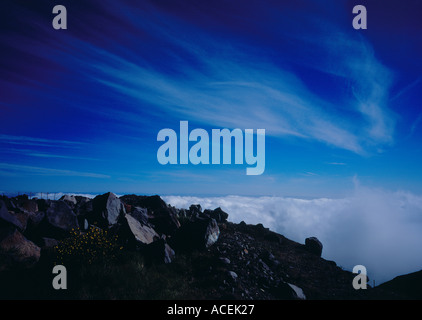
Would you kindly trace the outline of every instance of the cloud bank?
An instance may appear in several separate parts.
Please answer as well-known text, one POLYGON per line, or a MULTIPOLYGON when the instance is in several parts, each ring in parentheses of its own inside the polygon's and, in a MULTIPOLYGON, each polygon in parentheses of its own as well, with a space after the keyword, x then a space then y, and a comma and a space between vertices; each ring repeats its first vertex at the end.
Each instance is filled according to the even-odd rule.
POLYGON ((324 246, 322 257, 334 261, 347 270, 352 270, 353 266, 360 264, 365 265, 371 280, 375 280, 377 284, 387 281, 398 275, 416 271, 422 269, 422 256, 420 252, 420 245, 422 241, 422 196, 402 191, 395 192, 361 186, 357 185, 354 192, 350 197, 338 199, 321 198, 317 199, 307 199, 276 197, 251 197, 235 196, 213 197, 195 197, 167 196, 162 198, 167 202, 179 208, 187 208, 190 204, 199 203, 204 209, 220 207, 229 213, 229 220, 237 223, 241 221, 252 224, 263 223, 263 225, 299 243, 304 243, 305 237, 314 236, 319 238, 324 246))

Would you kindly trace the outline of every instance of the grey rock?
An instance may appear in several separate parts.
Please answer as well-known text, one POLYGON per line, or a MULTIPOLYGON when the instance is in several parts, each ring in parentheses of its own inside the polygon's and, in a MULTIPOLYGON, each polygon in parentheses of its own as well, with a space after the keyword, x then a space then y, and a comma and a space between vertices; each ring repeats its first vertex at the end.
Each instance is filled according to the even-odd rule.
POLYGON ((130 215, 140 222, 144 224, 147 224, 148 222, 148 212, 146 208, 137 207, 133 207, 131 212, 130 215))
POLYGON ((130 215, 125 213, 124 218, 124 223, 129 228, 123 228, 129 231, 129 233, 134 239, 142 244, 148 245, 149 244, 160 238, 159 234, 151 227, 143 224, 130 215))
POLYGON ((229 265, 231 262, 228 258, 224 257, 220 257, 219 260, 222 264, 229 265))
POLYGON ((302 289, 297 286, 293 284, 288 283, 289 286, 294 290, 295 294, 296 295, 294 295, 296 299, 305 300, 306 300, 306 297, 302 289))
POLYGON ((88 221, 92 224, 96 224, 100 227, 107 228, 112 225, 116 224, 120 216, 126 213, 124 206, 120 199, 113 193, 110 192, 105 194, 97 196, 93 199, 92 203, 93 207, 93 211, 89 214, 87 216, 88 221))
POLYGON ((228 274, 232 280, 237 280, 238 276, 234 271, 228 271, 228 274))
POLYGON ((73 208, 75 205, 76 207, 77 201, 76 199, 75 196, 71 195, 64 195, 59 199, 66 202, 67 202, 69 206, 70 206, 73 208))
POLYGON ((161 234, 171 235, 180 227, 180 223, 177 218, 178 212, 175 208, 167 205, 158 195, 150 196, 125 195, 120 198, 125 204, 130 205, 134 207, 139 207, 148 209, 148 222, 152 224, 157 232, 161 234))
POLYGON ((51 201, 49 207, 46 212, 46 221, 53 231, 53 230, 63 234, 71 230, 79 227, 76 214, 71 209, 66 202, 59 200, 57 201, 51 201))

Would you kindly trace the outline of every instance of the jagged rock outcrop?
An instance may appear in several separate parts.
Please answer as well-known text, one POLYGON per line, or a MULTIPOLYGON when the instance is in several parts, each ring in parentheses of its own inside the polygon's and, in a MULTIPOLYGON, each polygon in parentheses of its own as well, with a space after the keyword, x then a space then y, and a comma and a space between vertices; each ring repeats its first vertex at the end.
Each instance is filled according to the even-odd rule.
POLYGON ((193 220, 187 222, 181 226, 170 240, 170 245, 176 249, 176 251, 179 250, 183 251, 207 248, 214 244, 218 239, 220 232, 217 222, 214 219, 206 217, 200 217, 193 220))
POLYGON ((66 202, 71 208, 74 208, 76 206, 77 202, 77 201, 74 195, 63 195, 59 200, 66 202))
POLYGON ((166 263, 167 264, 172 262, 176 255, 174 250, 168 245, 164 239, 159 239, 149 244, 148 245, 145 249, 145 255, 149 261, 150 262, 166 263))
POLYGON ((131 216, 141 223, 146 224, 148 223, 149 215, 148 217, 148 212, 146 208, 136 207, 131 207, 131 211, 129 213, 131 216))
MULTIPOLYGON (((216 217, 221 222, 228 217, 220 208, 209 210, 204 214, 200 206, 194 205, 189 215, 192 219, 181 228, 178 218, 179 211, 175 208, 168 205, 158 196, 142 196, 130 195, 119 198, 113 193, 99 195, 92 199, 79 196, 65 195, 58 200, 36 199, 29 199, 25 195, 14 198, 3 197, 0 201, 0 226, 8 227, 9 232, 3 231, 4 241, 4 254, 10 261, 21 262, 21 265, 28 265, 39 259, 39 248, 53 248, 63 239, 70 236, 70 231, 80 228, 84 233, 91 226, 109 231, 117 236, 119 243, 129 249, 139 250, 151 261, 169 263, 174 259, 177 251, 208 248, 216 242, 220 233, 217 221, 210 216, 216 217), (11 242, 16 243, 17 256, 13 258, 11 242), (173 246, 178 247, 175 251, 173 246), (12 232, 14 230, 20 233, 12 232)), ((10 262, 4 265, 6 269, 14 264, 10 262)))
POLYGON ((25 238, 17 229, 12 226, 0 227, 0 271, 8 270, 17 268, 18 269, 30 268, 39 261, 41 249, 32 242, 25 238))
POLYGON ((168 235, 173 233, 180 227, 180 223, 177 218, 177 210, 172 207, 167 205, 158 195, 150 196, 124 195, 120 198, 123 202, 131 206, 143 208, 147 209, 148 215, 148 222, 152 224, 157 232, 161 234, 166 234, 168 235))
POLYGON ((120 215, 126 213, 124 206, 121 200, 120 200, 114 193, 110 192, 105 194, 97 196, 92 200, 93 211, 86 216, 90 224, 98 225, 99 227, 106 228, 110 226, 115 224, 118 220, 120 215))
POLYGON ((46 230, 49 230, 52 237, 56 236, 61 237, 65 236, 71 229, 75 229, 79 227, 76 214, 72 210, 66 202, 60 200, 58 201, 52 201, 46 211, 45 219, 44 220, 47 226, 45 226, 46 230))
POLYGON ((131 244, 136 246, 136 242, 140 244, 147 245, 151 243, 160 238, 159 234, 151 227, 147 225, 142 223, 130 215, 125 213, 121 218, 119 222, 120 226, 118 228, 118 232, 120 239, 126 239, 127 243, 131 244))
POLYGON ((24 228, 23 224, 19 220, 16 216, 16 215, 9 212, 4 201, 2 200, 0 200, 0 223, 6 224, 10 224, 21 230, 25 229, 24 228))
POLYGON ((211 218, 215 219, 217 223, 222 223, 227 222, 228 217, 228 213, 225 212, 219 207, 213 210, 208 209, 204 210, 204 215, 208 216, 211 218))
MULTIPOLYGON (((371 296, 362 290, 355 290, 352 285, 354 274, 339 267, 333 262, 321 258, 323 244, 315 237, 307 238, 303 244, 292 241, 260 224, 252 225, 242 222, 238 224, 228 221, 228 214, 220 208, 203 210, 200 205, 195 204, 186 209, 177 209, 168 205, 158 196, 142 196, 130 195, 119 198, 114 193, 106 193, 92 199, 84 197, 64 197, 60 200, 30 199, 24 196, 9 199, 5 197, 0 197, 0 297, 8 297, 8 289, 2 289, 5 280, 17 270, 26 269, 25 274, 37 274, 46 261, 42 257, 53 252, 57 246, 71 238, 69 231, 73 228, 82 227, 81 235, 88 235, 85 229, 95 229, 101 235, 107 234, 114 236, 104 240, 118 239, 116 248, 125 254, 113 261, 117 270, 135 270, 133 281, 138 281, 133 292, 136 296, 147 285, 145 298, 149 298, 149 290, 156 285, 155 279, 159 279, 160 298, 162 293, 176 294, 177 298, 238 299, 359 299, 371 296), (134 269, 130 264, 135 256, 134 269), (173 281, 177 281, 177 290, 175 290, 173 281), (188 287, 180 290, 183 283, 188 287)), ((421 277, 418 273, 377 290, 371 290, 375 298, 384 297, 386 290, 390 297, 403 297, 403 295, 390 295, 390 290, 401 294, 402 286, 408 286, 412 280, 416 291, 421 277)), ((107 288, 111 293, 126 292, 126 288, 107 288)), ((48 274, 47 285, 51 290, 51 269, 40 274, 48 274)), ((412 292, 406 292, 404 296, 420 297, 412 292)), ((14 278, 10 287, 15 287, 14 278)), ((36 285, 32 291, 38 293, 36 285)), ((30 297, 38 298, 37 293, 30 297)), ((119 286, 120 281, 113 284, 119 286)))
POLYGON ((320 257, 322 253, 323 246, 321 242, 315 237, 310 237, 305 239, 305 248, 310 252, 320 257))

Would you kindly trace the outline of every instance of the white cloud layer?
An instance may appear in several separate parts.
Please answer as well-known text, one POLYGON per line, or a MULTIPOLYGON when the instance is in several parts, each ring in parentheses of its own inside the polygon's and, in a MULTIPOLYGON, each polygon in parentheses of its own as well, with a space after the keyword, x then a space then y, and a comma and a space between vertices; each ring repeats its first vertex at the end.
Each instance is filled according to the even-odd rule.
POLYGON ((306 199, 275 197, 245 197, 241 196, 207 197, 170 196, 162 197, 166 202, 180 208, 188 208, 190 204, 200 203, 203 209, 220 207, 229 213, 229 220, 237 223, 243 220, 247 223, 254 224, 261 223, 265 226, 299 243, 303 243, 306 237, 315 236, 319 238, 324 245, 323 258, 336 261, 337 264, 348 270, 352 270, 353 266, 361 264, 366 266, 370 279, 379 284, 397 276, 422 269, 422 255, 419 250, 422 242, 422 196, 402 191, 393 192, 384 190, 365 187, 357 185, 354 194, 349 197, 340 199, 321 198, 317 199, 306 199))

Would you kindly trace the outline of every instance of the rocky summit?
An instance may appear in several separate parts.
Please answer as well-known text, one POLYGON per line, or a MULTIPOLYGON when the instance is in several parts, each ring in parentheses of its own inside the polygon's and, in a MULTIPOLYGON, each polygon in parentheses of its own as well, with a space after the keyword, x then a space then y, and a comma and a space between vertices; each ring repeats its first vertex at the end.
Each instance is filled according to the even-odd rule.
POLYGON ((304 240, 304 244, 298 243, 270 230, 261 224, 233 223, 229 221, 229 215, 220 208, 203 210, 199 204, 193 204, 187 209, 175 208, 165 203, 158 195, 152 196, 127 195, 119 197, 110 192, 91 199, 79 196, 65 195, 59 200, 31 199, 24 195, 10 198, 3 196, 0 200, 0 298, 5 299, 229 299, 256 300, 293 299, 399 299, 415 298, 409 286, 420 286, 420 278, 413 275, 412 281, 407 281, 406 275, 391 284, 365 290, 354 290, 352 283, 356 275, 321 257, 323 244, 312 235, 304 240), (51 287, 53 265, 63 264, 69 272, 69 290, 57 291, 51 287))

